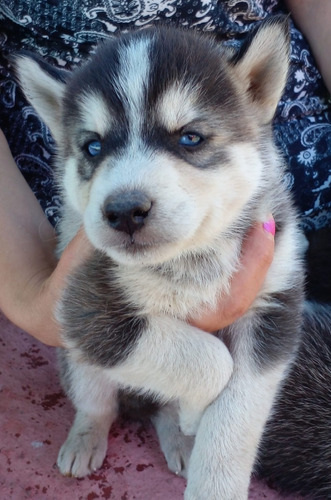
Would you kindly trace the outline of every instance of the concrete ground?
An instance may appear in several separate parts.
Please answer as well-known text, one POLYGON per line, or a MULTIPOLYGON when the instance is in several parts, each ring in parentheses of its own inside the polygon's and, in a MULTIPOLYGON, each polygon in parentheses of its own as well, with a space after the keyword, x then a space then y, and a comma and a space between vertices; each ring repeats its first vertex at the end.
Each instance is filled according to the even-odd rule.
MULTIPOLYGON (((102 499, 125 500, 182 500, 186 481, 168 471, 154 432, 150 425, 120 420, 110 431, 108 453, 102 469, 85 479, 62 478, 55 465, 58 451, 66 436, 74 415, 73 409, 61 390, 57 374, 54 349, 43 346, 13 325, 0 315, 0 500, 46 499, 51 500, 89 500, 102 499)), ((253 479, 251 486, 249 500, 283 500, 283 497, 263 483, 253 479)), ((298 497, 285 497, 289 500, 298 500, 298 497)))

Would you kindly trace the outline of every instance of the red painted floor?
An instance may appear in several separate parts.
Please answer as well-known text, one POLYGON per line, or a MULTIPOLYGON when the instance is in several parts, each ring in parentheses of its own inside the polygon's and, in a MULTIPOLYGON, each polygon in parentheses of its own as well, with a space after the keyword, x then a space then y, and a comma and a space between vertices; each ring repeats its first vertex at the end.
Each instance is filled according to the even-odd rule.
MULTIPOLYGON (((182 500, 185 486, 185 481, 169 472, 159 448, 153 429, 148 425, 122 421, 112 428, 109 438, 108 454, 102 469, 87 478, 79 480, 61 477, 55 465, 58 451, 65 438, 72 421, 74 412, 61 390, 57 374, 54 350, 38 343, 10 323, 0 315, 0 500, 46 499, 51 500, 89 500, 102 499, 125 500, 182 500)), ((284 498, 261 482, 252 481, 249 500, 280 500, 284 498)), ((297 500, 299 497, 286 497, 291 500, 297 500)))

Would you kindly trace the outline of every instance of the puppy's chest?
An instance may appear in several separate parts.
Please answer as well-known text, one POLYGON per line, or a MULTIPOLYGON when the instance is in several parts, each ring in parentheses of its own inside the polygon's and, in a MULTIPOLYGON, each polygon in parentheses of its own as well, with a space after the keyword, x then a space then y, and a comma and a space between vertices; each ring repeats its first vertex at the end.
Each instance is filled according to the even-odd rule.
POLYGON ((157 316, 165 314, 179 318, 184 319, 200 310, 205 306, 215 306, 215 299, 224 287, 224 280, 217 276, 212 279, 205 279, 200 281, 192 276, 173 276, 153 271, 146 271, 134 272, 130 270, 121 270, 116 277, 118 284, 124 292, 128 302, 138 308, 142 314, 157 316))

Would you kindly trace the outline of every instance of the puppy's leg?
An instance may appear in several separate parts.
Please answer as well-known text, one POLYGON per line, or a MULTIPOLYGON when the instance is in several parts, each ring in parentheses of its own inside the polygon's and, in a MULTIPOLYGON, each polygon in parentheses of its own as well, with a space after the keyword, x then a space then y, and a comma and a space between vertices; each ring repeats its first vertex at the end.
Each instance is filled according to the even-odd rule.
POLYGON ((185 495, 185 500, 246 500, 250 481, 251 473, 256 456, 257 448, 267 419, 270 412, 278 383, 282 376, 283 368, 259 375, 245 373, 237 374, 230 382, 228 386, 215 402, 207 408, 201 420, 194 447, 190 458, 188 474, 188 483, 185 495))
POLYGON ((112 374, 120 383, 160 395, 166 401, 179 399, 179 423, 182 430, 186 435, 195 435, 200 419, 206 407, 217 397, 227 384, 231 376, 233 368, 233 360, 225 344, 219 339, 215 337, 176 319, 165 317, 159 317, 148 320, 148 325, 125 361, 120 366, 113 369, 112 374))
POLYGON ((164 454, 166 460, 169 468, 171 471, 186 478, 187 474, 189 460, 194 443, 194 436, 186 436, 180 431, 178 416, 178 405, 175 403, 169 403, 161 408, 156 415, 152 417, 152 422, 156 430, 159 440, 161 449, 164 454))
POLYGON ((102 370, 78 364, 70 361, 70 373, 65 374, 70 386, 69 393, 77 410, 75 420, 67 439, 61 448, 58 457, 57 464, 62 474, 67 476, 82 477, 89 474, 99 468, 102 464, 106 455, 109 429, 117 415, 117 388, 105 376, 102 370))
POLYGON ((287 310, 277 304, 274 311, 270 308, 265 316, 260 319, 244 318, 231 327, 231 351, 234 357, 234 372, 227 386, 214 403, 207 408, 201 420, 189 464, 188 484, 184 500, 246 500, 251 475, 259 443, 279 387, 296 349, 300 321, 294 308, 287 310))

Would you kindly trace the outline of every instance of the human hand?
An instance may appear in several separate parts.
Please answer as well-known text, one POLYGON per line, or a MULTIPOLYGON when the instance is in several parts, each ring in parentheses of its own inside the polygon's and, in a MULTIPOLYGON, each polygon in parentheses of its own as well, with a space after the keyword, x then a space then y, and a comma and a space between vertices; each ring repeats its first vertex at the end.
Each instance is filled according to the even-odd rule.
POLYGON ((68 276, 91 254, 93 248, 86 236, 84 231, 81 229, 64 251, 58 262, 51 258, 48 260, 48 264, 42 267, 38 273, 34 275, 22 286, 22 290, 17 304, 11 309, 5 311, 7 316, 17 325, 37 339, 47 345, 58 347, 62 345, 60 327, 55 318, 55 313, 56 307, 66 286, 68 276))
POLYGON ((271 216, 267 223, 254 225, 247 235, 242 248, 242 255, 240 268, 233 276, 230 287, 230 291, 228 295, 222 295, 219 299, 216 310, 207 309, 198 317, 188 320, 192 325, 203 330, 211 333, 228 326, 244 315, 252 304, 263 284, 265 277, 273 259, 275 226, 274 220, 271 216))

